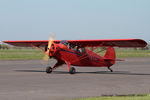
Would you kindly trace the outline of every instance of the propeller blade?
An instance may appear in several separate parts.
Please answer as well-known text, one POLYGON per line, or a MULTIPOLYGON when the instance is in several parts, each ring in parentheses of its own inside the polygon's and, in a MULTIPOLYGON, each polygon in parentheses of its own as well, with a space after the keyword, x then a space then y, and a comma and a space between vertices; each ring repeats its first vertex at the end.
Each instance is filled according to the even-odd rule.
POLYGON ((53 41, 54 40, 52 36, 51 36, 49 40, 47 51, 47 53, 48 55, 51 48, 53 41))
POLYGON ((44 57, 43 58, 44 61, 48 61, 49 57, 49 53, 53 42, 54 40, 53 36, 50 36, 47 49, 47 52, 46 52, 44 57))

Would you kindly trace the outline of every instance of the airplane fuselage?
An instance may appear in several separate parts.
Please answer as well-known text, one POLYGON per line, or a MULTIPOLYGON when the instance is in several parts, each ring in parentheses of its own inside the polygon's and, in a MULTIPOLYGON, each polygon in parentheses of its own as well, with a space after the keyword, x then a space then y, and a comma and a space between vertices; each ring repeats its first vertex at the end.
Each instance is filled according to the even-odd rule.
POLYGON ((106 67, 114 65, 112 64, 111 63, 111 62, 104 59, 105 58, 101 56, 92 51, 87 48, 80 48, 81 50, 79 51, 71 49, 66 46, 62 44, 57 44, 57 50, 54 55, 53 57, 58 60, 62 60, 70 63, 71 65, 76 66, 84 66, 88 67, 88 66, 92 67, 90 66, 97 67, 106 67))

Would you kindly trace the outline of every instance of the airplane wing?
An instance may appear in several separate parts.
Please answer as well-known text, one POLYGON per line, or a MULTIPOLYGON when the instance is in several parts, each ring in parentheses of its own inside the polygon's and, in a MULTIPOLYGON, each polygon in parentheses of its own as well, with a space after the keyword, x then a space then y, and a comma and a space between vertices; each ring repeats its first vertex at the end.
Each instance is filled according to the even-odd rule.
POLYGON ((106 46, 117 47, 144 47, 148 44, 143 40, 139 39, 106 39, 102 40, 69 40, 67 41, 77 45, 83 47, 81 46, 86 47, 92 47, 103 46, 106 47, 104 46, 108 47, 106 46))
MULTIPOLYGON (((117 47, 144 47, 148 44, 143 40, 139 39, 102 39, 104 40, 98 39, 100 40, 67 40, 68 43, 82 47, 97 47, 99 46, 106 47, 104 46, 108 47, 106 46, 117 47)), ((44 46, 48 45, 48 40, 37 40, 33 41, 2 41, 5 43, 16 46, 27 47, 32 47, 33 45, 39 47, 39 46, 42 47, 46 47, 44 46)), ((60 41, 62 40, 56 40, 53 42, 58 43, 62 42, 60 41)))
MULTIPOLYGON (((48 45, 48 40, 27 40, 23 41, 3 41, 3 42, 8 44, 11 45, 22 47, 30 47, 35 46, 40 47, 44 47, 48 45)), ((56 41, 58 40, 54 41, 56 43, 60 43, 61 40, 56 41)))

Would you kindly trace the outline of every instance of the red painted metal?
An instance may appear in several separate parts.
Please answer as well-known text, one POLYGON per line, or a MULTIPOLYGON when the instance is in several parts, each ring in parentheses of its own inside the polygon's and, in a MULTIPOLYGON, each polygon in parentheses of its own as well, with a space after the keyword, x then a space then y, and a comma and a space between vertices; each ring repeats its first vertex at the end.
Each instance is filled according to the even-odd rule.
MULTIPOLYGON (((84 52, 80 52, 76 50, 74 50, 61 43, 61 40, 57 40, 53 42, 52 47, 51 47, 49 56, 53 57, 58 61, 54 66, 52 70, 53 70, 62 65, 65 64, 68 66, 68 70, 66 67, 65 69, 69 71, 71 65, 75 66, 90 67, 109 67, 116 63, 114 62, 117 61, 115 51, 113 47, 144 47, 148 44, 143 40, 139 39, 108 39, 104 40, 67 40, 67 41, 69 44, 77 46, 84 49, 84 52), (85 47, 101 47, 108 47, 104 56, 105 57, 103 57, 85 47)), ((46 40, 39 40, 37 41, 2 41, 5 43, 11 44, 11 45, 28 47, 33 46, 36 48, 40 47, 45 47, 48 45, 48 41, 46 40)))
MULTIPOLYGON (((68 43, 69 41, 69 43, 83 47, 96 47, 100 45, 103 46, 110 47, 108 46, 115 47, 144 47, 148 44, 143 40, 139 39, 105 39, 101 40, 67 40, 68 43)), ((29 44, 33 44, 35 46, 39 46, 44 47, 48 44, 48 40, 40 40, 30 41, 26 40, 28 41, 4 41, 2 42, 17 46, 30 47, 31 45, 29 44)), ((54 43, 59 43, 62 41, 60 40, 55 40, 54 43)))

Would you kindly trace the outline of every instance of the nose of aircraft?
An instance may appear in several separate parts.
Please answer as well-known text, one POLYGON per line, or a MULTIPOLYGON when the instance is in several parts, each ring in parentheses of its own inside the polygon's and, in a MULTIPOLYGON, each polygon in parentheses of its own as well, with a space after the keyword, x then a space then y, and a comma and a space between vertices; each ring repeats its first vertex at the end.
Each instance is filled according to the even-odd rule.
POLYGON ((59 52, 57 51, 64 49, 62 50, 67 49, 68 49, 67 44, 69 43, 63 44, 65 43, 58 43, 60 44, 53 43, 50 50, 49 55, 50 58, 54 56, 56 53, 57 52, 59 52))
POLYGON ((55 47, 58 46, 54 43, 53 43, 50 50, 49 55, 50 59, 55 53, 57 48, 55 47))

